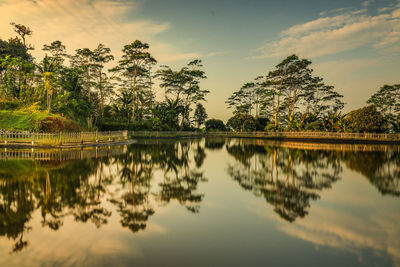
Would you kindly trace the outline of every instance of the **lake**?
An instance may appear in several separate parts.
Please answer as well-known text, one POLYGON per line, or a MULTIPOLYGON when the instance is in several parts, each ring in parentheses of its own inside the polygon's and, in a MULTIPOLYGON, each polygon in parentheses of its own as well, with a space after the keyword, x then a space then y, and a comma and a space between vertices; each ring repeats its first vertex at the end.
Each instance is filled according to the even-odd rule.
POLYGON ((127 146, 69 150, 18 150, 0 148, 0 266, 274 266, 400 266, 400 148, 396 146, 370 145, 325 145, 294 143, 276 143, 269 141, 245 139, 205 138, 195 139, 169 140, 165 139, 139 140, 134 144, 127 146))

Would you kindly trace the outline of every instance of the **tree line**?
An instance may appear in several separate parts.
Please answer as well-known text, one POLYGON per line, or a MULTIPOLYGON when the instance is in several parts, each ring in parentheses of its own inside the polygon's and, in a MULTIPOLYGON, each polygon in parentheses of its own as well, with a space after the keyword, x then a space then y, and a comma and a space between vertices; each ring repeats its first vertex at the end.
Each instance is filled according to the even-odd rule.
POLYGON ((225 102, 233 111, 233 116, 225 123, 217 119, 209 119, 203 104, 209 91, 201 87, 201 82, 207 78, 200 59, 196 59, 177 70, 164 65, 155 70, 157 60, 150 54, 148 44, 138 40, 123 46, 121 59, 116 59, 109 48, 100 43, 95 49, 80 48, 69 54, 64 44, 58 40, 43 46, 44 57, 40 60, 35 59, 30 52, 35 48, 28 43, 33 30, 22 24, 11 23, 17 36, 6 41, 0 39, 0 109, 11 110, 22 109, 32 112, 43 110, 49 113, 60 114, 77 122, 86 129, 115 130, 123 129, 134 130, 198 130, 204 125, 203 129, 208 131, 219 130, 248 131, 308 131, 400 133, 400 84, 384 85, 368 100, 365 107, 343 114, 343 95, 339 94, 332 85, 326 84, 322 78, 314 75, 310 60, 300 58, 296 55, 288 56, 265 75, 256 77, 253 81, 247 82, 230 96, 225 102), (156 100, 156 88, 164 93, 161 101, 156 100))
POLYGON ((400 132, 400 85, 385 85, 366 101, 368 105, 343 115, 342 111, 345 104, 342 100, 343 96, 336 91, 334 86, 325 84, 322 77, 313 76, 313 71, 309 66, 313 63, 306 59, 301 59, 296 55, 291 55, 278 64, 274 70, 270 71, 264 76, 256 77, 253 81, 245 83, 241 88, 233 93, 227 100, 228 107, 233 109, 234 116, 227 121, 227 128, 236 131, 318 131, 341 132, 369 132, 396 133, 400 132))
POLYGON ((122 59, 116 60, 112 54, 111 49, 102 44, 93 49, 87 48, 76 49, 73 54, 68 54, 66 47, 62 42, 58 40, 43 46, 44 57, 40 60, 35 59, 30 53, 34 48, 28 43, 28 39, 32 34, 32 30, 24 25, 12 23, 17 36, 6 41, 0 39, 0 109, 7 109, 29 108, 30 111, 44 110, 50 113, 61 114, 78 122, 86 128, 98 127, 107 130, 113 130, 129 127, 133 129, 162 130, 182 130, 193 129, 193 125, 201 126, 207 117, 205 109, 201 103, 209 91, 200 87, 200 81, 206 78, 202 63, 200 59, 193 60, 179 70, 174 70, 166 65, 155 71, 153 69, 157 61, 150 53, 148 44, 137 40, 122 47, 122 59), (154 78, 160 82, 160 88, 164 90, 164 100, 156 101, 154 86, 154 78), (114 62, 114 67, 106 68, 114 62))

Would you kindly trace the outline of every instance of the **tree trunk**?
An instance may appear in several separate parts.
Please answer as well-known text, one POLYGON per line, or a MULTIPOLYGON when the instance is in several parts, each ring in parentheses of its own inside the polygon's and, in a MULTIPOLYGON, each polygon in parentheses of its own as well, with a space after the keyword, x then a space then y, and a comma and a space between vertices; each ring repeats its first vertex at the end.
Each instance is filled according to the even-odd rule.
POLYGON ((135 110, 136 106, 135 89, 136 83, 137 71, 137 67, 135 67, 133 76, 132 87, 132 123, 134 123, 135 119, 135 110))
POLYGON ((280 105, 280 97, 283 83, 285 75, 284 74, 281 78, 281 80, 278 94, 277 101, 277 105, 275 113, 275 128, 277 128, 279 124, 279 116, 278 116, 280 105))
POLYGON ((187 105, 185 105, 184 109, 184 113, 183 114, 181 123, 180 127, 180 131, 183 131, 184 121, 185 121, 185 117, 187 110, 187 105))
POLYGON ((102 86, 102 72, 100 68, 99 75, 99 84, 100 100, 100 112, 102 119, 104 116, 104 96, 102 86))
POLYGON ((45 86, 47 93, 47 111, 50 112, 51 112, 51 108, 52 96, 50 81, 46 80, 45 82, 45 86))
POLYGON ((292 102, 292 107, 291 114, 289 114, 289 121, 292 121, 295 115, 295 105, 297 93, 296 91, 298 90, 295 90, 292 102))

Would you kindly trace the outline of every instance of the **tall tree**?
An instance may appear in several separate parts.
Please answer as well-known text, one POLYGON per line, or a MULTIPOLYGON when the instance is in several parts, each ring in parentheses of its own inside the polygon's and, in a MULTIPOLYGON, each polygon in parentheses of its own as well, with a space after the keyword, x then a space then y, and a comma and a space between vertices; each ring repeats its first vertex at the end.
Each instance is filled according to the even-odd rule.
POLYGON ((137 80, 138 76, 142 73, 144 68, 145 70, 149 65, 153 65, 157 62, 151 55, 148 51, 149 45, 138 40, 137 40, 132 43, 124 46, 122 50, 123 54, 122 59, 118 62, 118 66, 117 66, 110 71, 119 73, 122 76, 130 80, 133 100, 132 103, 132 123, 135 119, 136 99, 136 92, 137 80))
POLYGON ((180 129, 182 132, 184 124, 189 120, 189 114, 191 111, 191 106, 201 101, 205 101, 205 96, 210 92, 200 88, 200 81, 207 78, 204 71, 200 69, 203 65, 202 66, 201 60, 197 59, 188 63, 186 67, 184 67, 178 71, 173 71, 169 66, 164 66, 157 72, 157 76, 160 78, 161 82, 160 87, 165 89, 165 94, 171 94, 175 96, 176 100, 181 100, 183 105, 184 109, 180 125, 180 129))
POLYGON ((236 114, 247 114, 251 115, 253 107, 254 107, 256 98, 255 89, 255 83, 251 82, 247 83, 245 83, 239 90, 233 93, 231 97, 230 96, 226 102, 227 103, 229 107, 233 107, 235 109, 234 112, 236 114))
POLYGON ((42 50, 46 52, 45 56, 41 63, 38 66, 42 76, 44 84, 44 88, 46 93, 46 99, 47 111, 51 113, 51 107, 52 103, 53 95, 57 87, 57 80, 60 78, 59 75, 65 59, 67 57, 65 44, 63 46, 62 42, 57 40, 48 45, 45 44, 42 50), (49 53, 50 55, 46 54, 49 53))
POLYGON ((96 86, 99 92, 100 96, 100 113, 103 118, 104 112, 105 98, 110 90, 110 85, 108 81, 107 74, 103 72, 104 65, 110 61, 114 60, 114 56, 110 54, 111 52, 110 48, 106 48, 103 44, 99 44, 97 48, 93 51, 92 55, 92 59, 94 72, 96 76, 96 86))
POLYGON ((400 88, 400 84, 395 84, 393 85, 384 85, 375 93, 368 99, 367 103, 375 106, 381 113, 387 117, 387 123, 388 123, 387 127, 389 128, 389 122, 393 126, 391 130, 397 132, 400 130, 400 88))
POLYGON ((205 120, 209 117, 208 116, 204 107, 201 103, 197 103, 196 108, 194 114, 194 119, 197 124, 197 126, 199 129, 201 125, 204 124, 205 120))

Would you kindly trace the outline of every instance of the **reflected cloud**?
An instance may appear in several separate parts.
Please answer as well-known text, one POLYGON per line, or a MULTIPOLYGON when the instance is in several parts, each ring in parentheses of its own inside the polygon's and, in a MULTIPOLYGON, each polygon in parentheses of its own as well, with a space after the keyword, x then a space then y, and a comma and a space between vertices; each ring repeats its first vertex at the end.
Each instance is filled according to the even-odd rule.
POLYGON ((358 255, 362 259, 361 250, 366 248, 374 251, 374 253, 382 253, 390 255, 396 267, 400 265, 400 241, 398 238, 400 235, 400 230, 397 223, 400 219, 400 215, 396 214, 394 220, 386 220, 378 218, 361 218, 346 212, 342 212, 326 208, 314 207, 312 216, 307 217, 305 220, 298 221, 296 224, 290 225, 282 223, 277 224, 279 229, 289 235, 311 242, 316 245, 332 247, 342 250, 349 251, 358 255))

